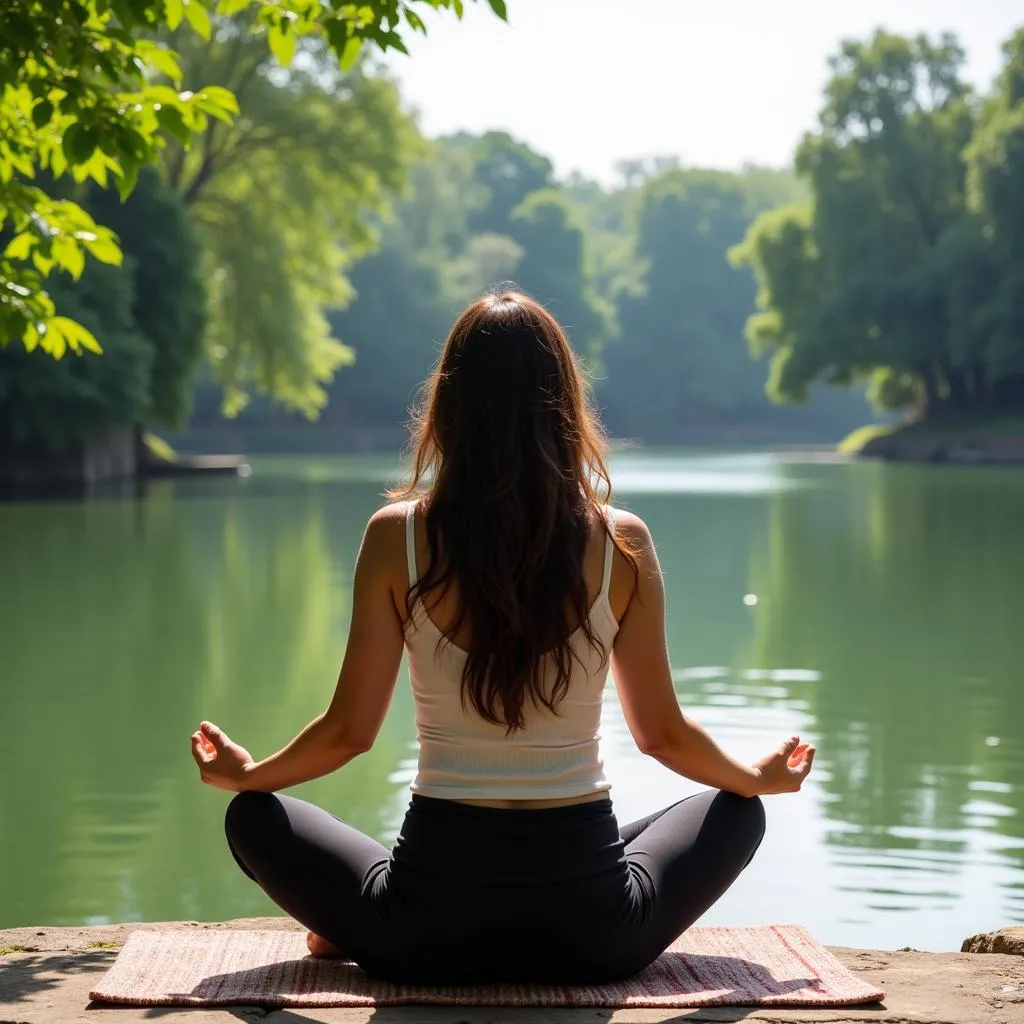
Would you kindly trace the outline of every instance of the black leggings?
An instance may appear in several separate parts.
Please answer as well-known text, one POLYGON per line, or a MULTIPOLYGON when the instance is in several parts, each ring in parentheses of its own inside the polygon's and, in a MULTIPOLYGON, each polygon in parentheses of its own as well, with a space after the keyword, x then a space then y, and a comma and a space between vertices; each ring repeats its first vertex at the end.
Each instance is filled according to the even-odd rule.
POLYGON ((524 981, 576 984, 599 983, 628 977, 646 966, 719 899, 753 857, 764 835, 765 817, 761 801, 708 790, 619 829, 609 799, 548 809, 492 809, 414 795, 392 851, 318 807, 285 795, 243 791, 230 802, 225 822, 229 845, 242 870, 284 911, 344 952, 370 974, 395 981, 434 985, 524 981))

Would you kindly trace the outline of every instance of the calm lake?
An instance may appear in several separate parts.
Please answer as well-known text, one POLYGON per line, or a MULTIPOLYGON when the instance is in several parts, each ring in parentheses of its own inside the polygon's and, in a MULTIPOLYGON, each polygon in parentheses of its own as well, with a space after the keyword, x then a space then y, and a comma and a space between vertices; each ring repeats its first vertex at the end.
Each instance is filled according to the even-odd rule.
MULTIPOLYGON (((795 731, 820 748, 812 778, 800 795, 768 798, 768 837, 751 866, 705 923, 801 922, 833 944, 951 950, 973 931, 1024 922, 1024 598, 1024 471, 814 461, 808 456, 634 451, 612 461, 617 504, 642 514, 654 533, 666 577, 671 653, 679 699, 732 753, 752 760, 795 731)), ((143 498, 0 505, 0 695, 4 732, 0 761, 0 926, 226 918, 276 912, 237 869, 224 846, 221 821, 228 795, 200 786, 189 752, 189 735, 206 716, 259 756, 272 752, 326 705, 345 644, 353 563, 363 526, 399 467, 395 459, 294 457, 255 460, 249 479, 156 483, 143 498)), ((401 818, 416 755, 412 708, 405 673, 377 746, 334 776, 297 790, 368 832, 390 840, 401 818)), ((610 689, 602 741, 617 812, 623 822, 676 800, 697 788, 635 751, 610 689)))

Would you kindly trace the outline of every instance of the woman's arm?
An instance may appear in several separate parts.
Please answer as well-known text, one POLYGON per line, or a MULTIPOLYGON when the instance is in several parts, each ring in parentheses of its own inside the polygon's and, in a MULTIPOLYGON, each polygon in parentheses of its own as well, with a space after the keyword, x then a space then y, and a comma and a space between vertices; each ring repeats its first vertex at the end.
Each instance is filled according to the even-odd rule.
POLYGON ((256 763, 217 727, 205 722, 193 737, 193 752, 205 783, 233 790, 276 791, 326 775, 371 748, 383 723, 395 686, 403 648, 403 625, 394 600, 396 552, 404 545, 404 508, 387 507, 377 512, 368 523, 358 555, 354 576, 352 613, 348 641, 334 696, 329 706, 280 751, 256 763))
POLYGON ((745 765, 727 755, 697 723, 681 711, 673 686, 665 633, 665 599, 663 579, 651 534, 643 521, 630 513, 617 512, 616 527, 637 558, 639 572, 636 587, 629 602, 613 646, 611 665, 620 699, 629 729, 640 750, 674 771, 697 782, 748 797, 797 790, 810 769, 814 751, 794 737, 754 766, 745 765))

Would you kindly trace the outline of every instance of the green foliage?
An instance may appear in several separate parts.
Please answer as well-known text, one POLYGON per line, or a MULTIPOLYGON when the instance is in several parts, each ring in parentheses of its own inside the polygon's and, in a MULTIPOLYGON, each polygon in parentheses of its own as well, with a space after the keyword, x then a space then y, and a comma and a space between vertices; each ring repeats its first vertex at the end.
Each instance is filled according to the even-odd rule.
POLYGON ((140 177, 138 186, 126 203, 110 190, 93 190, 89 200, 89 210, 118 233, 125 255, 131 260, 133 287, 132 319, 153 348, 149 405, 144 421, 179 427, 188 412, 192 380, 203 354, 203 341, 206 324, 206 289, 202 274, 201 248, 196 232, 181 201, 159 178, 153 169, 146 168, 140 177))
POLYGON ((479 239, 469 247, 462 263, 483 267, 478 277, 483 287, 471 290, 477 293, 505 280, 518 286, 549 305, 570 332, 576 350, 596 363, 612 328, 612 310, 607 301, 601 302, 594 289, 594 268, 588 251, 586 227, 562 189, 554 186, 552 162, 504 132, 491 131, 477 137, 462 135, 449 140, 448 147, 464 153, 469 162, 471 190, 463 202, 466 229, 479 239), (502 247, 498 237, 510 238, 517 248, 502 247), (484 249, 482 238, 492 239, 484 249))
POLYGON ((328 424, 355 429, 397 428, 406 418, 417 386, 423 380, 437 356, 456 311, 456 304, 445 288, 444 268, 427 255, 402 244, 399 234, 386 233, 380 250, 357 264, 350 275, 357 297, 349 309, 330 314, 333 327, 355 353, 355 364, 337 376, 330 389, 330 403, 326 415, 328 424))
MULTIPOLYGON (((636 184, 609 190, 575 176, 566 185, 545 185, 521 197, 503 219, 499 215, 525 186, 549 180, 549 163, 506 135, 495 133, 476 138, 465 135, 435 142, 409 173, 410 188, 389 218, 379 222, 380 248, 357 259, 347 271, 355 299, 328 316, 333 334, 354 352, 355 361, 329 384, 322 432, 298 443, 326 446, 398 445, 415 390, 434 362, 453 320, 466 304, 496 286, 513 282, 547 303, 567 328, 573 344, 597 373, 598 392, 614 432, 661 442, 734 429, 790 431, 788 436, 838 434, 864 419, 867 410, 855 397, 830 403, 835 407, 775 413, 763 392, 764 368, 748 360, 741 331, 755 294, 749 273, 731 270, 725 255, 759 210, 778 201, 804 197, 805 191, 789 173, 753 168, 738 175, 671 169, 632 176, 636 184), (495 170, 497 152, 516 166, 539 172, 511 174, 515 189, 495 170), (503 184, 499 201, 487 182, 503 184), (619 340, 617 315, 629 329, 619 340)), ((267 443, 260 426, 300 429, 259 399, 240 415, 247 444, 267 443)), ((197 425, 211 425, 217 410, 206 382, 197 397, 197 425)))
POLYGON ((205 295, 198 271, 198 243, 180 201, 151 169, 144 169, 134 193, 122 204, 116 193, 93 186, 78 189, 84 208, 115 225, 121 237, 126 259, 117 267, 91 262, 77 280, 66 274, 52 276, 50 292, 57 314, 47 329, 58 323, 66 333, 83 329, 102 340, 104 358, 43 359, 19 345, 0 350, 0 436, 6 445, 22 450, 58 453, 114 427, 132 427, 141 422, 159 422, 176 427, 186 413, 192 375, 201 351, 205 295))
POLYGON ((595 291, 614 306, 623 291, 639 288, 644 268, 634 256, 635 215, 641 189, 633 186, 607 189, 574 173, 565 184, 564 190, 576 214, 585 224, 588 257, 595 291))
POLYGON ((177 458, 177 454, 171 445, 162 438, 148 431, 142 435, 142 441, 150 458, 160 462, 172 462, 177 458))
MULTIPOLYGON (((166 28, 172 31, 184 24, 202 40, 218 38, 224 18, 245 17, 282 64, 288 65, 303 39, 330 49, 344 68, 352 68, 363 46, 404 51, 403 31, 426 31, 417 9, 452 10, 461 17, 463 0, 367 0, 358 4, 337 0, 97 0, 32 0, 0 7, 0 227, 14 237, 0 256, 0 346, 15 338, 59 356, 66 347, 97 350, 94 337, 53 320, 56 308, 43 283, 53 268, 80 276, 87 252, 99 260, 116 264, 120 257, 114 235, 96 226, 72 201, 56 202, 31 181, 42 171, 57 179, 68 172, 79 182, 91 179, 103 187, 111 180, 125 196, 131 191, 142 167, 155 161, 167 136, 188 147, 193 137, 206 132, 211 119, 229 122, 239 111, 231 91, 215 86, 180 89, 183 80, 177 54, 146 36, 166 28)), ((496 15, 506 17, 503 0, 488 0, 496 15)))
POLYGON ((893 425, 879 424, 871 424, 860 427, 853 431, 837 444, 837 450, 841 455, 855 455, 872 440, 892 433, 894 429, 893 425))
POLYGON ((397 92, 390 80, 358 69, 342 75, 325 46, 308 39, 301 44, 302 60, 286 73, 276 66, 244 17, 223 24, 218 39, 207 44, 175 39, 185 70, 198 79, 216 81, 238 96, 243 116, 230 125, 212 124, 192 148, 174 147, 165 160, 170 183, 180 193, 201 233, 206 252, 205 268, 211 287, 206 353, 215 375, 224 387, 226 411, 233 415, 244 407, 253 388, 312 418, 326 402, 325 384, 353 354, 333 336, 324 311, 345 305, 353 294, 345 271, 352 258, 368 250, 377 240, 369 218, 385 212, 387 198, 402 186, 407 165, 421 145, 410 118, 401 111, 397 92))
POLYGON ((151 83, 145 69, 158 68, 175 81, 178 69, 173 55, 133 33, 154 27, 163 16, 163 0, 108 2, 104 0, 37 0, 0 9, 0 226, 13 236, 0 258, 0 345, 21 338, 29 350, 38 345, 58 358, 66 348, 99 350, 92 335, 54 322, 55 304, 44 288, 44 279, 55 268, 80 277, 87 255, 116 266, 121 257, 113 232, 99 227, 74 201, 53 199, 33 181, 41 172, 57 179, 68 173, 78 182, 90 179, 105 187, 111 181, 125 194, 131 191, 141 167, 155 159, 162 127, 172 122, 183 136, 202 129, 210 116, 228 118, 237 110, 230 95, 206 91, 180 92, 170 86, 151 83))
POLYGON ((380 249, 357 262, 349 273, 356 297, 351 306, 331 313, 333 331, 355 352, 355 364, 338 376, 330 387, 329 423, 352 428, 394 429, 405 421, 417 385, 423 380, 437 356, 452 323, 461 308, 498 283, 513 277, 524 251, 506 234, 472 234, 469 227, 470 214, 486 200, 486 192, 474 183, 474 164, 464 144, 436 143, 410 173, 411 189, 382 228, 380 249))
POLYGON ((937 412, 942 409, 1014 405, 1024 402, 1024 240, 1019 229, 1024 217, 1024 31, 1006 45, 1007 64, 993 95, 980 107, 959 75, 965 55, 953 37, 907 39, 879 32, 868 42, 846 42, 833 62, 818 131, 806 137, 797 154, 797 169, 811 187, 813 204, 762 214, 733 255, 736 262, 754 267, 760 311, 748 320, 747 335, 756 352, 773 353, 769 386, 776 399, 801 402, 811 384, 870 382, 869 395, 880 408, 937 412))
POLYGON ((567 331, 576 351, 595 364, 600 358, 605 343, 612 331, 612 309, 607 301, 602 302, 595 292, 586 249, 586 235, 582 223, 561 191, 550 188, 533 192, 511 212, 508 232, 524 252, 516 273, 516 284, 548 306, 567 331))
POLYGON ((480 191, 479 205, 470 211, 468 225, 474 233, 506 234, 513 212, 530 194, 553 185, 553 169, 550 161, 504 132, 492 131, 477 137, 457 136, 452 140, 454 144, 465 146, 472 166, 472 179, 480 191))
POLYGON ((465 305, 504 282, 509 282, 516 278, 523 280, 518 270, 523 258, 523 249, 515 240, 504 235, 481 234, 469 237, 461 253, 442 268, 447 279, 444 283, 449 293, 459 305, 465 305))
MULTIPOLYGON (((715 423, 762 405, 762 370, 750 362, 742 343, 743 322, 753 305, 753 286, 748 274, 733 271, 725 254, 742 236, 758 209, 772 201, 761 180, 756 189, 748 189, 744 176, 721 172, 673 169, 645 178, 640 188, 634 260, 643 269, 637 286, 624 290, 617 301, 621 339, 609 347, 606 355, 607 381, 601 391, 612 431, 632 437, 670 437, 694 423, 715 423)), ((789 182, 780 174, 780 195, 789 195, 789 182)))
POLYGON ((412 171, 412 193, 397 207, 393 221, 383 227, 380 251, 355 264, 350 274, 357 296, 350 308, 332 313, 331 321, 337 333, 355 352, 355 363, 330 386, 329 422, 354 427, 393 428, 405 420, 415 389, 433 364, 452 322, 462 307, 498 285, 514 282, 547 303, 567 327, 578 349, 596 359, 609 330, 609 315, 594 294, 586 268, 585 231, 561 190, 545 187, 522 196, 522 189, 550 180, 550 162, 501 132, 475 138, 462 136, 434 144, 428 156, 412 171), (499 168, 519 168, 502 175, 499 168))
POLYGON ((56 311, 72 318, 102 340, 103 358, 44 359, 20 346, 9 346, 0 352, 0 434, 7 447, 32 453, 58 454, 73 448, 78 442, 117 427, 129 427, 143 418, 149 408, 153 350, 132 319, 134 299, 129 263, 121 269, 92 263, 75 283, 64 275, 52 278, 50 292, 56 311))

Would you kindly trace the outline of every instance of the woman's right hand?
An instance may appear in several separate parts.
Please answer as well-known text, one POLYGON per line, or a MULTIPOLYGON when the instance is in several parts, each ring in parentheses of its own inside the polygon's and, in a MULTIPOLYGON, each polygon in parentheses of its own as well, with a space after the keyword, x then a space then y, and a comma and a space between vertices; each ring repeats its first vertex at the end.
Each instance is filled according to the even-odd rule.
POLYGON ((761 796, 799 791, 811 769, 816 748, 808 744, 801 743, 799 736, 793 736, 781 745, 778 750, 756 762, 753 767, 758 776, 756 795, 761 796))

